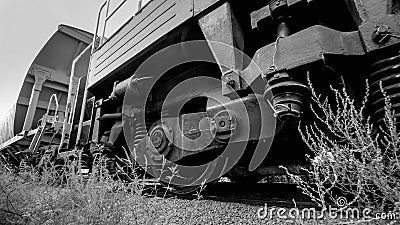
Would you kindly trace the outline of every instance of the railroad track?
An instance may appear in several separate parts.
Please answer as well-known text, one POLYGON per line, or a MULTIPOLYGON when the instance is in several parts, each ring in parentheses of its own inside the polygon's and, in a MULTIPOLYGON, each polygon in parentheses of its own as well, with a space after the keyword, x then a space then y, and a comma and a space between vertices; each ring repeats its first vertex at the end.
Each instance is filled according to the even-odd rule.
MULTIPOLYGON (((311 202, 309 198, 303 194, 301 192, 294 184, 276 183, 257 183, 250 186, 248 185, 239 184, 228 182, 218 182, 211 187, 204 190, 201 194, 202 199, 207 200, 211 200, 223 202, 232 202, 259 206, 263 206, 266 204, 270 206, 291 208, 293 207, 304 208, 313 207, 317 207, 315 203, 311 202)), ((157 185, 157 191, 154 191, 154 185, 145 190, 145 194, 151 197, 156 195, 158 197, 175 198, 191 200, 198 198, 195 194, 186 194, 176 195, 169 191, 166 193, 166 188, 159 185, 157 185)))
MULTIPOLYGON (((231 202, 259 206, 263 206, 266 204, 270 206, 290 208, 296 207, 301 208, 307 208, 312 207, 317 208, 317 205, 314 203, 297 188, 295 184, 285 183, 265 183, 243 184, 228 182, 217 182, 210 187, 203 190, 200 194, 202 199, 223 202, 231 202)), ((170 191, 167 191, 166 187, 158 183, 156 179, 144 179, 140 181, 144 187, 144 195, 150 197, 175 198, 191 200, 199 198, 197 195, 192 193, 188 194, 175 194, 170 191)))

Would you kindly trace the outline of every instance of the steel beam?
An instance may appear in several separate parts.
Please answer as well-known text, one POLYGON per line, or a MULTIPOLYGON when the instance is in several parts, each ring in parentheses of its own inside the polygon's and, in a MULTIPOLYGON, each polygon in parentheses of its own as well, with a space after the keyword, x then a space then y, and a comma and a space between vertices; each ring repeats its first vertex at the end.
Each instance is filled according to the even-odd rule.
POLYGON ((332 54, 333 55, 364 55, 365 51, 362 41, 358 32, 340 32, 320 25, 316 25, 284 38, 281 38, 278 45, 272 43, 259 49, 252 58, 261 70, 262 74, 258 74, 259 70, 251 66, 250 66, 241 72, 241 77, 245 80, 247 84, 252 84, 260 75, 265 76, 269 74, 281 71, 285 71, 309 64, 315 62, 324 60, 324 55, 332 54), (270 69, 273 64, 274 52, 279 51, 279 56, 275 62, 275 70, 270 69), (275 49, 277 45, 277 51, 275 49))
POLYGON ((23 127, 23 131, 25 132, 29 131, 32 127, 32 123, 34 118, 35 113, 38 102, 39 96, 41 92, 43 84, 46 80, 51 78, 51 74, 47 71, 38 69, 33 69, 33 73, 35 78, 35 82, 33 86, 28 108, 23 127))
POLYGON ((204 16, 200 18, 198 22, 208 42, 210 48, 218 64, 219 64, 222 75, 222 80, 224 84, 222 87, 222 93, 228 96, 237 90, 241 90, 241 81, 238 73, 234 71, 239 71, 243 69, 243 54, 237 50, 244 51, 244 34, 232 11, 231 5, 227 2, 217 8, 204 16), (226 50, 228 48, 221 48, 220 42, 232 47, 228 53, 226 50))

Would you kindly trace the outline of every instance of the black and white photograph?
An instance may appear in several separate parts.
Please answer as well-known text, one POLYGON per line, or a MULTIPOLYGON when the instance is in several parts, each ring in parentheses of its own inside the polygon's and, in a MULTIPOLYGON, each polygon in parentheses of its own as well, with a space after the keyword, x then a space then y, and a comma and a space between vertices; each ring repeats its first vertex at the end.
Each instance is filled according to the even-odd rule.
POLYGON ((81 225, 147 225, 226 224, 345 225, 349 224, 400 225, 400 0, 26 0, 0 0, 0 225, 81 225))

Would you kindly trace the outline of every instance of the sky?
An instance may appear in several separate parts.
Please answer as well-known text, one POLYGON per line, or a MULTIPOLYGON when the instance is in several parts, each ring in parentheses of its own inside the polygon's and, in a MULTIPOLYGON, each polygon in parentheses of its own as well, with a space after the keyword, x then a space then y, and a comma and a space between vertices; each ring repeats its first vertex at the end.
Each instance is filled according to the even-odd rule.
MULTIPOLYGON (((16 101, 24 78, 32 62, 43 46, 56 30, 59 24, 64 24, 80 28, 94 33, 97 14, 100 6, 105 0, 0 0, 0 120, 16 101)), ((129 0, 113 18, 108 26, 107 34, 111 33, 115 30, 135 12, 138 0, 129 0)), ((110 11, 122 0, 112 0, 110 11)), ((145 0, 143 4, 148 3, 145 0)))

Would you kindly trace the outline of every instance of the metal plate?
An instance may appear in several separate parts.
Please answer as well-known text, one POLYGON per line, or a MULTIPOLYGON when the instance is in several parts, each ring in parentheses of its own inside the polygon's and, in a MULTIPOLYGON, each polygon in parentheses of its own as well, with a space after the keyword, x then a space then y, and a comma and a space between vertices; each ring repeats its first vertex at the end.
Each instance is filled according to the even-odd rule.
POLYGON ((193 16, 193 2, 186 0, 153 0, 140 13, 134 17, 109 40, 93 54, 90 77, 89 78, 89 87, 94 85, 107 76, 116 69, 172 30, 193 16))

